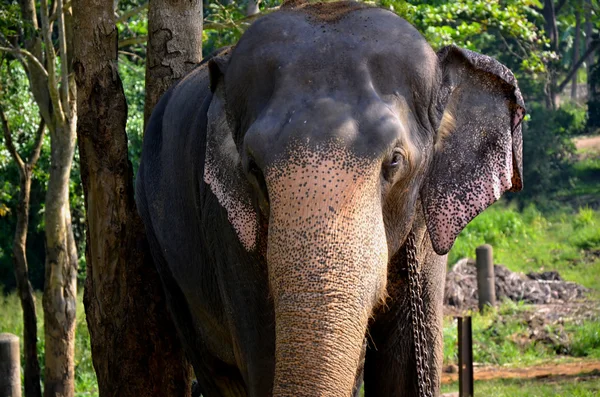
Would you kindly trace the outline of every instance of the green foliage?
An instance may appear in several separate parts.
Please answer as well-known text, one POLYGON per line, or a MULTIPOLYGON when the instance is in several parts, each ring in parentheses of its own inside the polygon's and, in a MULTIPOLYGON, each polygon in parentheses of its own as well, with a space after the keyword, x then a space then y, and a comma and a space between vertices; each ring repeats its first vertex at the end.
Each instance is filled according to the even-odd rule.
MULTIPOLYGON (((82 295, 80 292, 77 299, 77 307, 75 341, 75 394, 77 397, 90 396, 98 396, 98 389, 96 377, 93 367, 91 357, 91 348, 89 336, 82 299, 82 295)), ((7 332, 19 336, 21 344, 21 364, 23 368, 25 364, 23 342, 23 325, 22 312, 19 299, 15 293, 9 294, 5 294, 0 291, 0 333, 7 332)), ((37 344, 38 356, 41 368, 42 382, 43 383, 44 362, 45 350, 43 320, 42 294, 36 291, 35 296, 36 302, 37 324, 38 342, 37 344)))
POLYGON ((575 147, 572 141, 572 137, 583 132, 585 124, 578 109, 565 107, 554 111, 547 109, 539 103, 529 103, 530 120, 523 127, 523 167, 524 187, 523 191, 509 197, 517 200, 522 208, 526 203, 533 202, 545 209, 552 208, 552 201, 550 197, 561 190, 572 186, 574 182, 572 169, 575 159, 575 147))
MULTIPOLYGON (((20 63, 15 60, 5 60, 0 66, 0 98, 13 134, 13 141, 19 154, 26 161, 33 148, 35 134, 41 119, 37 105, 31 93, 27 76, 20 63)), ((12 246, 16 225, 16 211, 19 194, 19 175, 17 167, 7 150, 2 139, 0 149, 0 210, 0 256, 0 285, 10 290, 15 287, 12 253, 12 246)), ((44 240, 44 224, 45 192, 49 176, 47 171, 50 166, 50 136, 46 132, 40 157, 33 171, 30 206, 29 231, 27 245, 27 252, 30 280, 35 289, 43 288, 45 255, 44 240)), ((73 229, 78 251, 80 265, 85 270, 84 248, 85 236, 84 198, 80 178, 78 152, 76 151, 71 173, 70 189, 70 200, 73 229)))
POLYGON ((589 321, 582 324, 572 325, 568 328, 573 332, 571 339, 570 350, 570 354, 577 357, 581 357, 600 358, 600 323, 589 321))
POLYGON ((462 257, 475 257, 475 247, 485 243, 493 244, 495 262, 506 265, 511 271, 536 272, 548 270, 557 270, 568 280, 577 282, 593 290, 593 294, 600 294, 600 258, 593 253, 600 250, 600 211, 583 208, 574 215, 568 207, 552 215, 544 215, 533 206, 529 206, 521 213, 503 203, 499 201, 477 217, 463 230, 449 254, 449 264, 453 264, 462 257))
POLYGON ((0 0, 0 34, 6 36, 10 36, 14 35, 17 31, 24 28, 23 22, 20 17, 20 10, 18 2, 11 0, 0 0))
MULTIPOLYGON (((497 308, 489 308, 482 314, 475 312, 468 313, 472 318, 473 340, 473 358, 475 362, 488 365, 528 366, 551 360, 560 360, 569 357, 585 357, 596 358, 600 357, 600 323, 598 319, 567 323, 564 327, 553 325, 544 325, 534 331, 539 332, 546 332, 549 337, 537 339, 532 338, 533 332, 528 319, 534 306, 504 300, 497 308), (562 341, 560 335, 564 335, 562 341)), ((444 320, 444 364, 458 363, 457 337, 456 320, 447 316, 444 320)))
POLYGON ((127 56, 121 56, 119 60, 119 72, 123 85, 128 107, 128 115, 126 128, 128 139, 129 160, 131 161, 134 168, 134 176, 139 165, 143 139, 144 115, 145 89, 144 85, 145 69, 144 63, 130 60, 127 56))
MULTIPOLYGON (((40 119, 38 108, 28 87, 27 76, 17 61, 4 60, 0 65, 0 98, 13 134, 13 141, 18 152, 26 160, 32 149, 34 142, 34 138, 40 119)), ((7 150, 2 137, 0 141, 0 210, 0 268, 0 285, 10 290, 16 286, 14 275, 12 252, 12 246, 16 225, 16 211, 19 194, 19 173, 16 165, 7 150)), ((30 279, 35 288, 43 287, 45 253, 44 255, 43 207, 47 174, 44 170, 49 161, 49 137, 45 138, 43 150, 37 167, 33 171, 31 191, 30 226, 28 237, 27 251, 30 279)))
POLYGON ((526 73, 535 74, 545 72, 545 61, 552 56, 545 48, 547 41, 541 31, 540 16, 534 7, 540 7, 539 0, 462 0, 456 1, 382 0, 379 5, 393 10, 416 26, 425 36, 435 49, 452 44, 494 56, 501 54, 512 53, 512 57, 521 60, 519 64, 513 65, 513 69, 519 69, 526 73))

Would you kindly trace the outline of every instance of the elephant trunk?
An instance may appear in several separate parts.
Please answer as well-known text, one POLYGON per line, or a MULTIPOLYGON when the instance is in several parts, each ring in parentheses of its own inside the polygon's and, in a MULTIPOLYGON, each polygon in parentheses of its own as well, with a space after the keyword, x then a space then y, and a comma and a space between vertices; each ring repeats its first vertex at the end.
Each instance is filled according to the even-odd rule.
POLYGON ((283 165, 270 168, 266 176, 270 200, 270 217, 268 239, 268 268, 276 315, 276 363, 273 396, 350 396, 355 382, 368 320, 373 308, 385 296, 387 247, 380 203, 379 176, 374 164, 361 160, 337 162, 316 154, 304 155, 303 162, 288 161, 283 165))

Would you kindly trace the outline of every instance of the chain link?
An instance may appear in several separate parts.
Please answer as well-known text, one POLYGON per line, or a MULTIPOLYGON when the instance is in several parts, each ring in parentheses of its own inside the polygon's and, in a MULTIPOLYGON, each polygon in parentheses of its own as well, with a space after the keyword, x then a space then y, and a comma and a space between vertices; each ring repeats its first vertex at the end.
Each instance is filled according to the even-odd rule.
POLYGON ((416 239, 414 232, 411 230, 406 241, 406 253, 408 272, 408 284, 410 304, 410 310, 412 325, 412 332, 417 370, 417 384, 419 397, 433 397, 433 390, 430 376, 431 374, 429 366, 429 353, 427 348, 425 335, 424 314, 423 310, 424 306, 422 298, 422 288, 420 280, 419 265, 417 254, 416 239))

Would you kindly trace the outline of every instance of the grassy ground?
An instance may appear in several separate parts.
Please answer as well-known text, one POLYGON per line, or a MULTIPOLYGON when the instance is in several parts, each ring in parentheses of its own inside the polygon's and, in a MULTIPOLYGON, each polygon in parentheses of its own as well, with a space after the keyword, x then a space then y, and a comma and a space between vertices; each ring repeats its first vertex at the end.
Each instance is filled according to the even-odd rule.
POLYGON ((599 297, 600 289, 600 212, 587 207, 581 207, 575 212, 566 209, 553 215, 544 215, 532 206, 520 212, 502 202, 498 202, 474 219, 462 232, 449 255, 449 263, 453 264, 462 257, 474 257, 476 247, 487 242, 494 247, 494 261, 507 266, 510 270, 522 272, 556 270, 567 280, 579 283, 593 290, 593 294, 599 297))
MULTIPOLYGON (((516 379, 487 381, 474 383, 474 393, 478 395, 500 397, 511 397, 515 396, 526 397, 560 397, 564 396, 575 397, 592 397, 600 395, 600 374, 595 376, 577 377, 565 377, 529 380, 520 380, 516 379)), ((442 393, 456 392, 459 388, 457 383, 442 386, 442 393)))
MULTIPOLYGON (((546 362, 572 360, 576 358, 600 359, 600 318, 590 320, 578 321, 569 321, 539 326, 532 330, 530 313, 534 312, 534 306, 517 304, 507 301, 495 309, 489 310, 482 315, 478 313, 472 313, 473 345, 473 356, 474 362, 487 365, 529 366, 546 362)), ((456 321, 451 317, 446 317, 444 323, 444 365, 458 364, 457 337, 456 321)))
MULTIPOLYGON (((91 351, 89 335, 87 327, 81 293, 78 297, 76 328, 75 353, 75 382, 76 396, 80 397, 87 396, 98 396, 96 378, 91 359, 91 351)), ((0 293, 0 333, 7 332, 15 334, 21 338, 21 352, 24 351, 22 343, 23 327, 22 312, 19 300, 16 294, 5 295, 0 293)), ((36 304, 38 324, 38 355, 42 371, 42 377, 43 379, 44 359, 43 360, 45 348, 43 335, 43 312, 41 302, 42 297, 39 291, 36 295, 36 304)), ((21 358, 22 364, 24 364, 23 357, 21 358)))

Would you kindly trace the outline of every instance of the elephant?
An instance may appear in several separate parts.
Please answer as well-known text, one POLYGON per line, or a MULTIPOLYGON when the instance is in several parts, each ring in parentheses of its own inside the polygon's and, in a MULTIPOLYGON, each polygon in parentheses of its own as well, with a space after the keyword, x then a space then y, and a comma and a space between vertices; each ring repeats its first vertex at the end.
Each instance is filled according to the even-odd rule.
POLYGON ((355 2, 317 3, 296 0, 285 2, 278 10, 254 20, 234 47, 224 49, 204 61, 163 95, 148 121, 136 183, 136 201, 169 309, 203 396, 355 396, 363 386, 365 396, 414 396, 418 393, 407 278, 407 237, 414 236, 423 304, 425 348, 434 395, 439 393, 442 358, 443 290, 448 252, 464 226, 505 192, 522 189, 522 145, 521 122, 525 113, 523 98, 511 71, 493 58, 450 45, 436 52, 412 25, 391 11, 355 2))

